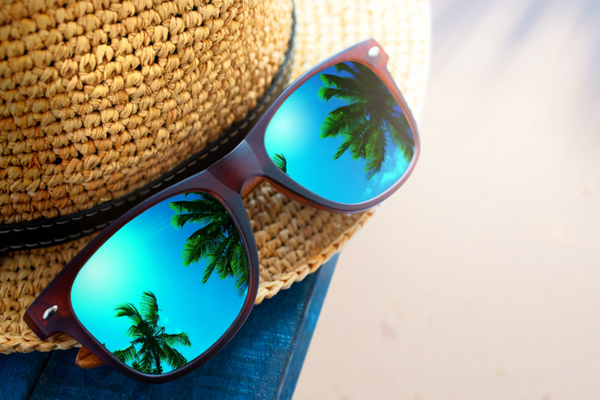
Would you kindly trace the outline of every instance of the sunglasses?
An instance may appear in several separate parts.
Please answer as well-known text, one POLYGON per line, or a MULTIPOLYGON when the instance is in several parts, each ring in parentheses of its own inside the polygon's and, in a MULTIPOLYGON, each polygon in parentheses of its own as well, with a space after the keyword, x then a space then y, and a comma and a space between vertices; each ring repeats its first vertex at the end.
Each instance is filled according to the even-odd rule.
POLYGON ((362 211, 381 203, 398 189, 411 174, 419 155, 420 143, 415 121, 386 68, 388 57, 377 42, 371 39, 345 50, 308 71, 286 89, 233 151, 207 169, 156 194, 127 212, 92 240, 60 273, 26 311, 24 321, 42 341, 56 332, 67 333, 82 344, 85 352, 109 365, 126 376, 147 383, 167 382, 187 374, 214 356, 238 331, 254 305, 259 283, 259 257, 252 228, 241 198, 264 179, 284 194, 303 203, 328 211, 346 213, 362 211))

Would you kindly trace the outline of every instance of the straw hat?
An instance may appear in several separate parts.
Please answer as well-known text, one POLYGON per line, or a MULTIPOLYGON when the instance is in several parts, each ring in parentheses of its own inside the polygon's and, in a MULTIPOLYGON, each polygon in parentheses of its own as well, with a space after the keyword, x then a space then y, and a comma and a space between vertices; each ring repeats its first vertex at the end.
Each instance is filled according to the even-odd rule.
MULTIPOLYGON (((79 346, 75 340, 63 334, 41 342, 22 320, 24 311, 54 277, 95 235, 94 231, 155 191, 204 166, 237 142, 287 81, 329 56, 367 37, 377 38, 390 56, 388 67, 417 118, 422 106, 428 57, 429 23, 428 0, 367 0, 362 2, 326 0, 294 0, 296 20, 292 54, 292 0, 213 0, 179 0, 159 2, 146 0, 14 0, 0 6, 0 249, 9 248, 0 254, 0 353, 46 351, 79 346)), ((372 216, 376 210, 350 215, 327 213, 293 201, 263 182, 243 200, 255 234, 260 260, 260 282, 257 305, 315 271, 347 242, 372 216)))

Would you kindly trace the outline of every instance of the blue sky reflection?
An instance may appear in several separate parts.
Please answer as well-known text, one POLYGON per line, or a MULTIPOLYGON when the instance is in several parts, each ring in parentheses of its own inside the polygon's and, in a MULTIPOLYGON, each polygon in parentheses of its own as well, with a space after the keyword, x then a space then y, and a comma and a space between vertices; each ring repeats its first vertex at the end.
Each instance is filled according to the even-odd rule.
MULTIPOLYGON (((287 161, 287 173, 302 186, 327 199, 347 204, 354 204, 367 201, 384 192, 403 176, 410 162, 393 143, 390 133, 386 131, 385 136, 388 142, 386 158, 380 171, 369 180, 365 172, 366 161, 359 159, 353 160, 349 150, 335 161, 334 156, 344 139, 342 135, 332 138, 320 139, 321 125, 330 112, 349 103, 334 97, 326 102, 318 98, 319 89, 324 86, 319 73, 311 78, 299 88, 283 103, 270 122, 265 135, 265 148, 272 159, 276 153, 283 154, 287 161)), ((322 71, 322 73, 347 77, 351 75, 344 71, 337 72, 334 66, 322 71)), ((397 104, 394 110, 402 112, 397 104)))
MULTIPOLYGON (((121 303, 131 303, 141 311, 140 302, 143 292, 154 292, 160 311, 159 325, 164 326, 167 333, 175 334, 187 331, 192 347, 179 346, 175 347, 189 362, 204 352, 221 337, 241 311, 247 292, 240 297, 236 292, 233 279, 220 280, 217 274, 212 274, 207 283, 201 284, 205 264, 204 260, 184 268, 182 264, 181 252, 186 239, 202 225, 188 224, 181 229, 172 227, 171 218, 175 213, 169 206, 169 202, 183 199, 183 195, 178 195, 151 208, 124 226, 97 251, 77 275, 71 291, 71 300, 76 316, 94 337, 111 351, 124 349, 131 344, 125 333, 132 323, 127 317, 115 318, 115 310, 121 303)), ((164 363, 162 372, 167 372, 171 369, 164 363)), ((187 200, 194 198, 188 194, 187 200)))

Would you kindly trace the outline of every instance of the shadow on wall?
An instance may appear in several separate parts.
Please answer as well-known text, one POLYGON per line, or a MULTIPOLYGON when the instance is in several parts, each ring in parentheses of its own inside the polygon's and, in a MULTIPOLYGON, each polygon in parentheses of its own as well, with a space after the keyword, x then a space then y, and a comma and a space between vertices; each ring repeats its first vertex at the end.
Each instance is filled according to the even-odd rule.
POLYGON ((467 39, 477 32, 479 26, 493 24, 501 40, 498 47, 494 48, 496 71, 502 71, 514 58, 514 54, 524 49, 533 41, 539 42, 540 36, 553 47, 557 63, 565 62, 565 58, 571 58, 571 51, 586 50, 588 62, 581 64, 579 95, 583 95, 594 104, 587 104, 590 112, 597 109, 597 105, 600 101, 600 76, 597 72, 600 65, 600 36, 598 26, 600 19, 600 1, 594 0, 486 0, 432 0, 434 38, 444 38, 435 43, 435 51, 432 55, 432 66, 443 65, 451 60, 467 39), (512 21, 509 25, 504 21, 512 21))

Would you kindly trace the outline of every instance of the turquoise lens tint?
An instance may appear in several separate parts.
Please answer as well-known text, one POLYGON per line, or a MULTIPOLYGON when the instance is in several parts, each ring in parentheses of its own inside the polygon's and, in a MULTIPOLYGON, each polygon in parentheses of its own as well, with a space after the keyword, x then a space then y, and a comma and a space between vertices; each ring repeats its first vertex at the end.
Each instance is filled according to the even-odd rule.
POLYGON ((414 154, 414 142, 413 133, 400 107, 384 84, 369 67, 356 62, 344 62, 328 68, 313 76, 287 98, 270 121, 265 134, 265 146, 268 153, 277 166, 303 187, 326 199, 340 203, 351 204, 363 203, 377 197, 395 184, 406 172, 414 154))
POLYGON ((117 358, 134 369, 147 374, 163 374, 182 367, 209 349, 229 328, 240 313, 248 293, 249 275, 248 259, 239 233, 230 215, 216 198, 206 193, 189 193, 171 198, 152 207, 125 225, 97 250, 76 276, 71 292, 71 302, 76 316, 84 327, 117 358))

